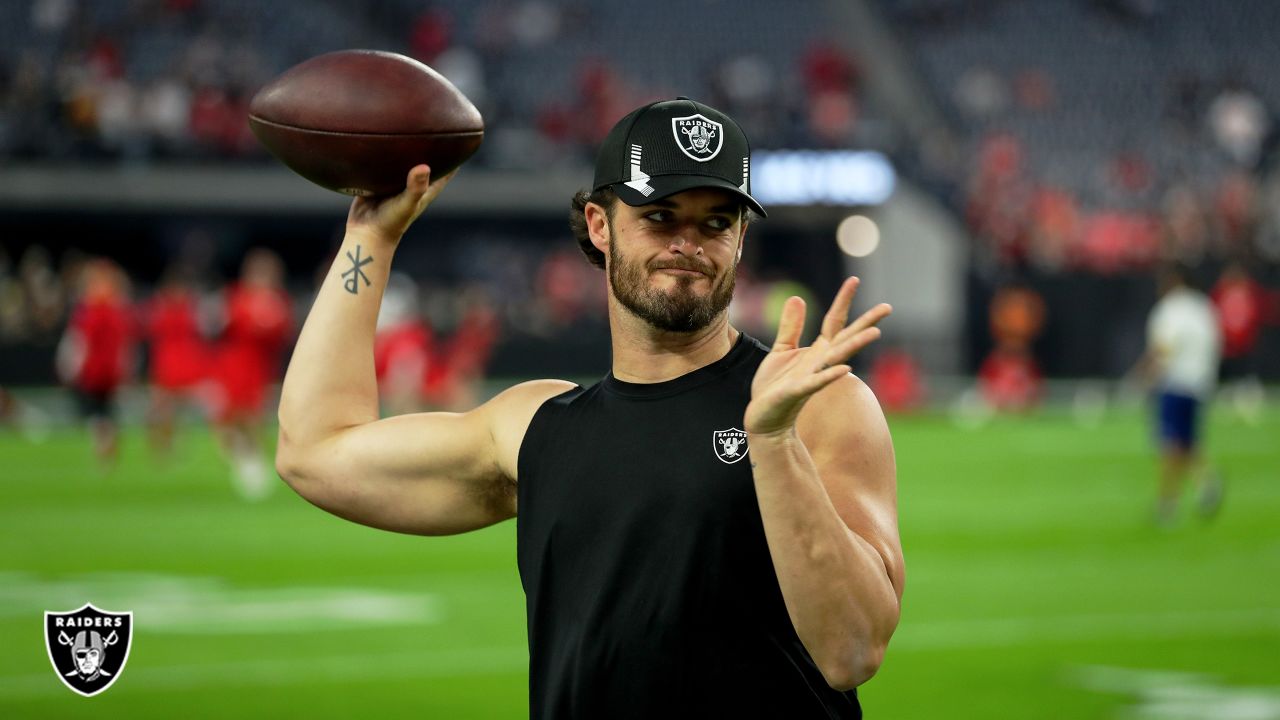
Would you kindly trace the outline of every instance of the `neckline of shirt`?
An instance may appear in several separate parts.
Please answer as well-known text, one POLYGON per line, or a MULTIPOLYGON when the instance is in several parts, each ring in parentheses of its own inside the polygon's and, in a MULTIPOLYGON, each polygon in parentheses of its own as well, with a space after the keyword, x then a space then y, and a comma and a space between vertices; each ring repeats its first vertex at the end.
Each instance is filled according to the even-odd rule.
POLYGON ((601 386, 610 393, 632 398, 657 398, 666 397, 687 391, 724 375, 742 360, 749 355, 750 349, 759 342, 741 331, 737 340, 729 352, 719 359, 707 365, 672 379, 654 383, 633 383, 617 379, 611 371, 601 380, 601 386))

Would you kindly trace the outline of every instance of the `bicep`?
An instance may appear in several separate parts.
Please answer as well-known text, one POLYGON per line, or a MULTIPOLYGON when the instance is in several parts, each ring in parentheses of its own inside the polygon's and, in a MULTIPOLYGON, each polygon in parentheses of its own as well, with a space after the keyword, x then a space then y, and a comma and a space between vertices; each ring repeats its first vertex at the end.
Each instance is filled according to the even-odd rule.
POLYGON ((303 480, 293 485, 308 501, 334 514, 357 523, 392 531, 428 535, 454 534, 494 524, 514 515, 514 488, 497 467, 492 437, 482 407, 467 413, 419 413, 392 417, 348 428, 305 450, 303 480))
POLYGON ((837 513, 855 536, 872 547, 883 560, 888 577, 900 598, 905 574, 897 517, 896 463, 891 436, 879 404, 871 390, 857 377, 848 375, 817 394, 799 418, 798 431, 817 468, 819 475, 837 513))
POLYGON ((539 379, 514 386, 467 413, 422 413, 397 416, 349 427, 304 448, 292 447, 282 425, 278 461, 282 474, 305 499, 327 511, 351 521, 391 531, 428 535, 455 534, 484 527, 513 517, 516 512, 516 466, 521 443, 535 412, 548 399, 576 386, 569 382, 539 379))

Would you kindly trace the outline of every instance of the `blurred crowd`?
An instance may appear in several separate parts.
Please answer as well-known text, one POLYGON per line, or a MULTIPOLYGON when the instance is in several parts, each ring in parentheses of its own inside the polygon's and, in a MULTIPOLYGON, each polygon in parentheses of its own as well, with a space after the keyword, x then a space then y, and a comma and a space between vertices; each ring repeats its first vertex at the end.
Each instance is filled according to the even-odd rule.
MULTIPOLYGON (((1142 153, 1120 150, 1103 160, 1091 182, 1099 190, 1094 201, 1085 201, 1087 191, 1048 180, 1027 165, 1028 144, 1011 131, 992 131, 982 138, 964 189, 964 219, 985 257, 1001 268, 1033 268, 1043 271, 1081 270, 1105 275, 1149 268, 1158 260, 1174 258, 1193 265, 1230 259, 1252 263, 1280 260, 1280 248, 1271 228, 1264 227, 1265 206, 1255 165, 1232 159, 1226 138, 1208 131, 1194 137, 1221 152, 1221 167, 1196 174, 1160 178, 1142 153)), ((1247 156, 1256 160, 1260 149, 1254 147, 1247 156)))
POLYGON ((258 3, 241 0, 114 0, 102 4, 73 0, 17 0, 0 7, 0 128, 0 157, 28 160, 235 160, 267 157, 244 122, 252 92, 289 66, 325 51, 362 46, 399 51, 430 64, 455 83, 483 111, 490 135, 475 163, 518 169, 586 160, 615 120, 638 104, 677 93, 698 96, 750 124, 758 146, 846 147, 857 142, 862 114, 857 63, 825 40, 821 20, 749 4, 729 17, 715 3, 697 2, 684 7, 684 32, 703 39, 680 59, 654 50, 679 34, 651 14, 637 13, 631 22, 653 27, 652 42, 630 49, 600 35, 605 9, 616 16, 620 10, 597 1, 492 0, 488 2, 373 0, 352 8, 326 7, 298 0, 258 3), (710 44, 698 21, 776 29, 775 47, 752 49, 730 39, 710 44), (645 64, 630 63, 628 50, 645 64))
POLYGON ((7 3, 11 46, 0 64, 0 156, 22 159, 82 161, 109 158, 131 160, 154 158, 232 158, 260 152, 245 122, 249 93, 268 76, 259 52, 250 45, 232 41, 234 29, 207 27, 199 3, 182 1, 86 4, 70 0, 37 0, 27 3, 7 3))
POLYGON ((1251 266, 1280 263, 1280 225, 1266 181, 1275 169, 1280 86, 1272 69, 1280 54, 1267 35, 1280 19, 1279 7, 1264 0, 1220 4, 1165 0, 1099 0, 1057 3, 960 2, 956 0, 886 0, 920 62, 926 78, 960 130, 961 153, 953 168, 958 210, 976 241, 978 253, 989 270, 1032 269, 1041 272, 1081 271, 1106 275, 1150 269, 1159 258, 1192 265, 1241 262, 1251 266))
POLYGON ((725 110, 751 129, 756 147, 871 148, 884 150, 946 188, 990 266, 1109 274, 1150 267, 1157 257, 1280 261, 1280 219, 1269 216, 1263 181, 1278 133, 1273 107, 1280 94, 1268 64, 1267 43, 1251 44, 1247 56, 1215 52, 1222 44, 1245 45, 1275 13, 1258 0, 1209 9, 1182 2, 1069 2, 1049 6, 949 0, 883 0, 891 19, 954 125, 959 140, 942 153, 932 137, 905 140, 865 90, 862 63, 851 48, 834 43, 821 13, 794 13, 767 3, 745 3, 730 13, 713 1, 686 3, 676 26, 644 12, 591 0, 491 0, 487 2, 375 0, 357 10, 291 0, 266 4, 237 0, 21 0, 0 8, 0 158, 40 161, 268 160, 244 121, 253 90, 289 66, 326 50, 364 46, 398 50, 431 64, 456 83, 483 111, 490 132, 475 164, 530 171, 559 163, 586 163, 611 123, 637 104, 676 93, 695 95, 725 110), (769 44, 736 43, 736 28, 758 33, 763 26, 773 29, 769 44), (653 50, 657 36, 689 48, 678 56, 653 50), (718 43, 697 28, 712 21, 725 30, 718 43), (627 34, 607 33, 606 20, 633 27, 627 34))
POLYGON ((1259 362, 1280 323, 1280 162, 1280 85, 1274 72, 1280 49, 1268 36, 1280 20, 1280 6, 1268 0, 1245 0, 1228 4, 1175 0, 1079 0, 1051 3, 1020 3, 997 0, 880 0, 917 62, 920 74, 948 118, 954 144, 924 142, 918 166, 940 196, 948 198, 971 238, 970 294, 971 355, 983 403, 1012 412, 1033 407, 1044 397, 1046 367, 1072 356, 1075 375, 1118 376, 1140 347, 1142 315, 1157 267, 1172 263, 1187 267, 1201 289, 1210 294, 1223 338, 1223 377, 1256 381, 1266 363, 1259 362))

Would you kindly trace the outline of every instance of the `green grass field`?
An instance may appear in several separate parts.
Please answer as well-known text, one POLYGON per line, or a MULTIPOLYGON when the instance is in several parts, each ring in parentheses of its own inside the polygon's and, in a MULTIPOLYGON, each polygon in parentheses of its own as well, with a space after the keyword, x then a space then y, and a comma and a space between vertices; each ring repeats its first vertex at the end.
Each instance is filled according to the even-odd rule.
MULTIPOLYGON (((203 717, 340 717, 515 718, 527 715, 523 599, 514 563, 514 523, 451 539, 398 536, 348 524, 311 507, 282 486, 267 502, 251 506, 235 498, 210 435, 192 428, 167 468, 151 463, 138 431, 126 436, 121 466, 106 476, 96 471, 83 433, 60 433, 37 445, 0 433, 0 718, 203 717), (89 700, 70 693, 53 674, 42 637, 43 610, 72 610, 88 600, 108 610, 134 610, 137 629, 127 667, 111 690, 89 700)), ((1280 718, 1280 410, 1272 408, 1261 425, 1249 426, 1221 411, 1209 427, 1212 453, 1229 480, 1227 500, 1217 521, 1204 525, 1189 510, 1178 528, 1157 531, 1149 522, 1155 467, 1142 420, 1135 412, 1115 412, 1095 427, 1079 427, 1066 415, 998 419, 981 430, 960 430, 944 417, 891 418, 899 460, 900 514, 909 575, 902 622, 880 674, 861 689, 869 718, 1280 718)))

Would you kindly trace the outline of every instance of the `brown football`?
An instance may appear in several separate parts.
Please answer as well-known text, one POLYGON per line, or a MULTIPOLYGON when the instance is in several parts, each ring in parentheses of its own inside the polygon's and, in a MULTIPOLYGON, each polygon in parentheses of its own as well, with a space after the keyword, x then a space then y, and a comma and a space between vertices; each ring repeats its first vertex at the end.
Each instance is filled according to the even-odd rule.
POLYGON ((260 142, 289 168, 318 185, 348 195, 373 196, 397 194, 404 189, 408 171, 419 163, 430 165, 433 178, 440 177, 458 167, 478 149, 484 134, 483 120, 477 109, 451 82, 423 63, 395 53, 366 50, 350 50, 328 53, 299 63, 262 88, 249 103, 249 125, 260 142))

